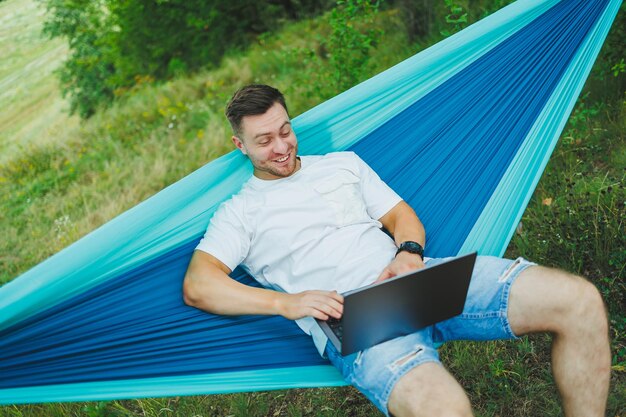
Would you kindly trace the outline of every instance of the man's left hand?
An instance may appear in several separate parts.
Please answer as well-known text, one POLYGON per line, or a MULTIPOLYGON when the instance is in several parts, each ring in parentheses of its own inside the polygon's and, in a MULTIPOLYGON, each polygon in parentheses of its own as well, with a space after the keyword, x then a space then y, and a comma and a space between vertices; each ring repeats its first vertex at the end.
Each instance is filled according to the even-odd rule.
POLYGON ((424 268, 425 265, 422 259, 419 255, 403 251, 397 254, 393 261, 384 269, 375 282, 375 283, 380 282, 404 273, 415 270, 424 268))

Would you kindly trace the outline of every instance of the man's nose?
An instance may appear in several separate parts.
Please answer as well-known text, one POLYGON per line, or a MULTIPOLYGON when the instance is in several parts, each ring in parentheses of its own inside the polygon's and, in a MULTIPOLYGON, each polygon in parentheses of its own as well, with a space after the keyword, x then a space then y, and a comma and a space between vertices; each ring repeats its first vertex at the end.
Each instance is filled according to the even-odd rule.
POLYGON ((289 146, 287 142, 283 139, 282 138, 278 138, 275 142, 274 151, 275 153, 279 154, 283 154, 288 151, 289 146))

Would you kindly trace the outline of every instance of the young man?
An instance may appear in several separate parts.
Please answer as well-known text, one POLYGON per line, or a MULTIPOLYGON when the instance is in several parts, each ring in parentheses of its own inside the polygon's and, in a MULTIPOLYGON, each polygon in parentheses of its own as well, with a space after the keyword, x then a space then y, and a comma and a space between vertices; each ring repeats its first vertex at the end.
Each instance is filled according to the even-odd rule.
POLYGON ((318 349, 342 372, 345 379, 359 389, 388 416, 472 416, 470 404, 464 390, 439 362, 434 343, 458 339, 483 340, 513 338, 532 332, 551 332, 554 336, 552 355, 553 371, 566 416, 603 416, 609 385, 610 355, 607 318, 602 300, 594 286, 582 278, 561 271, 538 266, 522 259, 514 261, 491 257, 478 257, 463 314, 410 335, 397 338, 343 358, 327 340, 313 319, 341 318, 343 298, 340 293, 442 261, 423 257, 425 230, 414 211, 354 153, 342 152, 319 156, 297 156, 298 145, 282 93, 267 85, 250 85, 237 91, 227 107, 226 114, 233 128, 232 142, 252 163, 255 173, 236 195, 219 207, 192 258, 184 282, 184 297, 187 304, 217 314, 277 314, 296 321, 306 333, 311 334, 318 349), (231 279, 229 275, 240 264, 267 289, 249 287, 231 279), (381 226, 390 231, 393 239, 382 231, 381 226))

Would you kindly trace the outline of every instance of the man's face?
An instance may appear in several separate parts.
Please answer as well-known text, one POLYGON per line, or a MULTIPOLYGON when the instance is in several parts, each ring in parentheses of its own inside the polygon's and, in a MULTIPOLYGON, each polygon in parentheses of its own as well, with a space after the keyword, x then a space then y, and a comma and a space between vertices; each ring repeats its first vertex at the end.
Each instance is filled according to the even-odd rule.
POLYGON ((271 180, 290 176, 300 168, 300 161, 296 158, 297 152, 297 139, 292 129, 286 110, 277 102, 262 115, 245 116, 242 120, 242 130, 241 137, 233 136, 232 140, 235 145, 243 154, 248 156, 254 168, 254 175, 260 179, 271 180))

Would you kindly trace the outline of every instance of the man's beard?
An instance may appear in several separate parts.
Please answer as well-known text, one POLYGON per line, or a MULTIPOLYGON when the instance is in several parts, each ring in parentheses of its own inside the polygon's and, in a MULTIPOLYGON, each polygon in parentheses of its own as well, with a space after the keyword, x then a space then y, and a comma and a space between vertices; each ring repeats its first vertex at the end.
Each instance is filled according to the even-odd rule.
POLYGON ((290 176, 296 171, 297 165, 297 144, 289 153, 289 157, 290 161, 289 165, 278 167, 274 166, 273 162, 266 162, 263 164, 258 163, 250 157, 250 159, 254 167, 257 171, 265 173, 275 177, 281 178, 285 178, 290 176))

